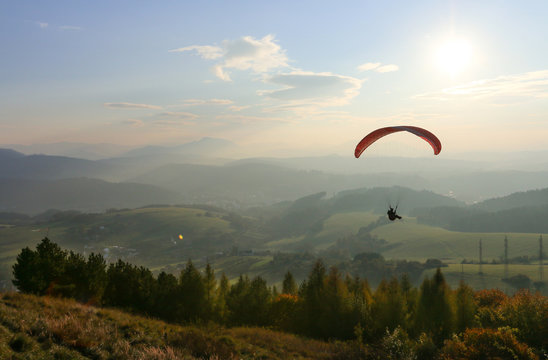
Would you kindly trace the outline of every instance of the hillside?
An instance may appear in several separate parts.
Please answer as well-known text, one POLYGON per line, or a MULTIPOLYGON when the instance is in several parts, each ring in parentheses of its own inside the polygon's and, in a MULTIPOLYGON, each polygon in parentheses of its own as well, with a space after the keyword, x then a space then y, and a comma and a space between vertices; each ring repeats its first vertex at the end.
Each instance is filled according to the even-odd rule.
POLYGON ((210 208, 170 207, 149 207, 140 209, 110 211, 105 213, 89 214, 74 212, 62 212, 50 214, 49 218, 35 224, 0 226, 0 273, 4 279, 20 248, 34 245, 46 234, 67 248, 82 253, 97 252, 114 261, 118 258, 130 260, 135 264, 157 267, 185 263, 189 258, 198 259, 208 256, 213 257, 219 252, 228 253, 235 246, 239 246, 243 249, 249 249, 257 246, 262 235, 246 232, 253 230, 252 224, 241 229, 246 220, 223 210, 210 208))
POLYGON ((267 164, 252 163, 227 166, 213 166, 186 164, 174 164, 163 166, 141 176, 130 179, 134 182, 155 185, 190 196, 190 201, 200 203, 214 202, 217 204, 230 205, 238 207, 243 206, 272 204, 280 201, 291 200, 313 193, 322 191, 333 192, 345 188, 357 187, 360 182, 358 177, 351 177, 340 175, 328 174, 317 171, 310 171, 298 170, 267 164))
POLYGON ((15 179, 0 179, 0 211, 6 211, 35 214, 51 209, 84 211, 88 212, 101 211, 111 208, 131 208, 159 203, 170 204, 175 204, 182 201, 182 197, 177 193, 148 185, 132 183, 112 183, 100 180, 87 178, 73 178, 75 179, 47 180, 15 179))
MULTIPOLYGON (((93 160, 62 156, 42 155, 27 155, 8 149, 0 149, 0 179, 49 180, 59 180, 85 177, 117 182, 131 182, 154 186, 182 194, 184 202, 208 204, 234 209, 271 204, 281 201, 291 200, 317 192, 325 192, 329 195, 356 188, 387 186, 403 186, 420 191, 426 189, 441 194, 449 194, 460 201, 474 202, 497 196, 505 196, 516 191, 525 191, 542 187, 548 182, 548 173, 541 168, 537 171, 498 170, 487 163, 446 159, 417 158, 375 157, 363 159, 333 155, 329 156, 287 158, 254 158, 231 161, 225 157, 234 144, 218 139, 204 139, 200 141, 170 147, 164 146, 150 146, 130 151, 113 158, 93 160)), ((85 205, 74 200, 75 209, 82 209, 85 205)), ((153 199, 150 203, 162 203, 161 198, 153 199)), ((135 206, 129 202, 120 207, 130 207, 135 206)))
POLYGON ((0 169, 3 169, 0 178, 16 179, 14 178, 48 180, 79 177, 87 177, 102 178, 115 170, 112 166, 88 160, 60 156, 38 155, 24 155, 4 148, 0 153, 0 169))
POLYGON ((474 205, 472 208, 489 211, 497 211, 506 210, 514 208, 530 207, 546 205, 548 204, 548 188, 543 188, 541 189, 531 190, 523 192, 516 192, 506 196, 489 199, 481 202, 474 205))
POLYGON ((217 326, 207 328, 175 325, 152 319, 128 314, 117 310, 96 308, 70 300, 11 293, 0 294, 0 358, 27 359, 159 359, 288 359, 343 359, 351 356, 351 346, 340 343, 329 343, 306 339, 284 333, 258 328, 235 328, 227 329, 217 326))

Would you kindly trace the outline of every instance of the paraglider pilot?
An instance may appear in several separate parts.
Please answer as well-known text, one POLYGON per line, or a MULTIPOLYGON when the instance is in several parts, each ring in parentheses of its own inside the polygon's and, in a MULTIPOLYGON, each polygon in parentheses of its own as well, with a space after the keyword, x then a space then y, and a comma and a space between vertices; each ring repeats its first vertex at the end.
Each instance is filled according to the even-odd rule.
POLYGON ((388 212, 387 210, 387 214, 390 220, 393 221, 397 219, 401 219, 401 216, 397 215, 396 210, 397 210, 397 206, 396 209, 395 209, 390 206, 388 212))

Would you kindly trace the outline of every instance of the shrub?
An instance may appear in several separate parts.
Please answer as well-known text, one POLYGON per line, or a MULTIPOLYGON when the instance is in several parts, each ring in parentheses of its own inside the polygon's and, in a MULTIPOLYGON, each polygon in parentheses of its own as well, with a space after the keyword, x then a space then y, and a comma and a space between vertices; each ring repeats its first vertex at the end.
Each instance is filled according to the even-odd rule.
POLYGON ((425 333, 421 333, 416 343, 415 348, 415 352, 417 360, 428 360, 436 358, 436 353, 437 355, 438 350, 433 340, 430 336, 425 333))
POLYGON ((507 325, 513 328, 519 329, 518 338, 522 341, 538 349, 543 348, 548 349, 548 298, 538 294, 532 294, 527 290, 520 290, 515 295, 502 305, 501 309, 501 313, 504 318, 507 325))
POLYGON ((391 334, 388 330, 381 342, 382 348, 386 354, 386 358, 389 359, 414 360, 416 356, 411 342, 408 337, 405 331, 398 326, 391 334))
POLYGON ((22 333, 18 333, 11 338, 9 342, 9 345, 13 351, 19 352, 23 352, 27 351, 32 348, 32 340, 26 335, 22 333))
POLYGON ((468 329, 463 333, 461 337, 454 335, 452 339, 446 341, 441 351, 440 359, 467 359, 471 360, 494 359, 517 359, 530 360, 537 359, 532 350, 525 344, 519 342, 516 338, 512 329, 506 327, 497 329, 468 329))

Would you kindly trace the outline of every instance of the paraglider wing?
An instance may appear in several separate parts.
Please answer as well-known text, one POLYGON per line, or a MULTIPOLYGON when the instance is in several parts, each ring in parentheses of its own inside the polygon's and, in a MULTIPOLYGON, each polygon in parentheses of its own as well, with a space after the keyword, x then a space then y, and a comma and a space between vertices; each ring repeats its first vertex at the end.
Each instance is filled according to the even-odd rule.
POLYGON ((420 137, 429 143, 432 147, 434 151, 434 155, 438 155, 441 150, 441 143, 439 139, 432 133, 425 129, 419 127, 411 126, 395 126, 389 127, 382 128, 375 130, 364 137, 358 144, 355 149, 355 157, 359 158, 363 151, 373 143, 379 139, 387 135, 397 132, 403 131, 407 131, 416 135, 420 137))

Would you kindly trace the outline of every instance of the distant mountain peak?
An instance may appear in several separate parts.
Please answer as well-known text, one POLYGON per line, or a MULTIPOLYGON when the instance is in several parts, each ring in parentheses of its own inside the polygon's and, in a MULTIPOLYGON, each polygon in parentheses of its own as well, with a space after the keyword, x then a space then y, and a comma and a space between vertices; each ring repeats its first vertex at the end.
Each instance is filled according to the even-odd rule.
POLYGON ((193 155, 214 156, 218 156, 228 149, 235 149, 238 145, 228 140, 219 138, 207 137, 200 138, 202 139, 173 146, 162 146, 150 145, 131 150, 124 155, 127 156, 145 156, 165 154, 193 155))
POLYGON ((24 154, 11 149, 4 148, 0 148, 0 158, 18 158, 26 156, 24 154))

